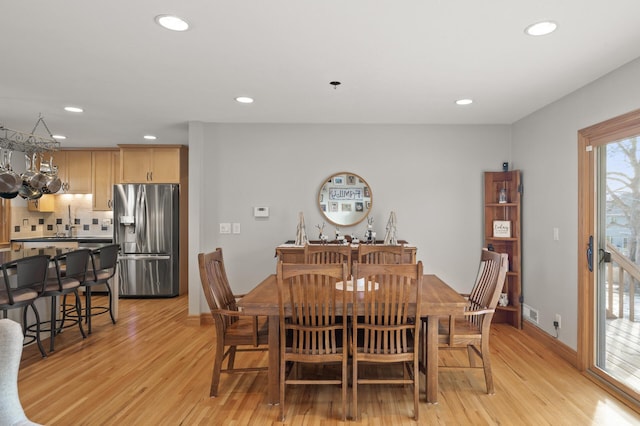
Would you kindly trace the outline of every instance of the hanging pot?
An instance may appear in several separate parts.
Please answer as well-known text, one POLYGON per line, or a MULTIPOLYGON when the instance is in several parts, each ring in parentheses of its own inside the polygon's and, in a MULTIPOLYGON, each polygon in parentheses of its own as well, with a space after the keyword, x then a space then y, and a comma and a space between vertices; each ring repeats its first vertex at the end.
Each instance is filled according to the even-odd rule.
MULTIPOLYGON (((46 185, 47 181, 47 176, 36 168, 36 155, 34 152, 32 159, 32 170, 36 170, 30 178, 29 176, 28 183, 31 187, 39 189, 46 185)), ((42 155, 41 157, 41 163, 42 161, 42 155)))
POLYGON ((52 164, 53 159, 51 155, 48 163, 42 161, 40 171, 46 175, 47 177, 46 183, 41 188, 43 193, 48 194, 52 194, 58 192, 62 187, 62 182, 59 178, 57 172, 57 167, 52 164))
POLYGON ((25 183, 24 182, 18 191, 18 194, 24 199, 30 199, 28 200, 39 199, 43 195, 42 191, 39 189, 34 188, 29 185, 25 183))
POLYGON ((11 151, 5 150, 3 148, 2 153, 2 162, 0 165, 0 193, 5 193, 9 194, 18 191, 19 187, 22 183, 22 179, 16 173, 11 170, 10 159, 11 151))

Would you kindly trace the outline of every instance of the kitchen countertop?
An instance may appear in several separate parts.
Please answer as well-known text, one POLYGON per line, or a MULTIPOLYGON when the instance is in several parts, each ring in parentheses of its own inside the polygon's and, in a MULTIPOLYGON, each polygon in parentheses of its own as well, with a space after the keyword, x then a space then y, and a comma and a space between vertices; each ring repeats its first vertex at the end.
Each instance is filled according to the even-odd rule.
POLYGON ((45 236, 40 237, 20 238, 11 239, 11 242, 67 242, 90 243, 110 243, 114 240, 112 237, 102 236, 85 236, 67 237, 45 236))

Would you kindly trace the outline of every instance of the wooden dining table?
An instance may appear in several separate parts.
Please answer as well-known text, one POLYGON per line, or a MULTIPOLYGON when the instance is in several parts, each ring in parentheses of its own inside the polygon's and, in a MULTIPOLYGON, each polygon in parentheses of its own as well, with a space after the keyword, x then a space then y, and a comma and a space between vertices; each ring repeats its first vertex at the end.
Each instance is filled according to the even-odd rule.
MULTIPOLYGON (((426 379, 426 398, 428 403, 436 403, 438 391, 438 322, 440 317, 452 315, 462 315, 467 302, 461 295, 435 275, 426 274, 423 278, 423 284, 421 306, 421 317, 426 320, 427 328, 423 334, 427 349, 423 359, 426 379)), ((268 354, 268 403, 273 404, 279 404, 279 370, 280 366, 279 353, 279 307, 276 274, 267 277, 238 302, 238 306, 245 314, 252 315, 267 316, 269 320, 268 354)), ((353 307, 347 307, 350 311, 353 307)))

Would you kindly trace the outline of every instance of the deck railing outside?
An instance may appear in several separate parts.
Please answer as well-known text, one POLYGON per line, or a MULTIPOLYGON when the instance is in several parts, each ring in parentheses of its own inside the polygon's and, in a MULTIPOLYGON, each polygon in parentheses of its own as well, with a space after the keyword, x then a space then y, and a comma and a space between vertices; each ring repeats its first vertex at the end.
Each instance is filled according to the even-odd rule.
POLYGON ((606 263, 607 299, 607 314, 613 316, 620 318, 626 318, 631 321, 635 321, 636 289, 637 282, 640 282, 640 266, 632 262, 611 244, 607 244, 607 250, 611 255, 611 262, 606 263))

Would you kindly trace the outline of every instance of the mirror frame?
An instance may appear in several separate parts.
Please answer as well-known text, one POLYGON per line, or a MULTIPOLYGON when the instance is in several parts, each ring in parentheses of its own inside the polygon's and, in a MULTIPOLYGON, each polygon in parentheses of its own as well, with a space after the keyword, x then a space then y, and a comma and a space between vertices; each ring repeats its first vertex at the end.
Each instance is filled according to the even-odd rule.
POLYGON ((364 220, 370 213, 373 205, 373 198, 371 188, 367 181, 357 174, 350 172, 339 172, 331 175, 322 182, 317 194, 318 207, 325 219, 335 226, 353 226, 358 224, 364 220), (346 214, 342 212, 342 208, 347 205, 352 209, 346 214), (340 189, 345 190, 338 193, 332 193, 331 189, 340 189), (330 208, 330 202, 335 203, 335 207, 330 208), (341 179, 341 183, 336 183, 336 178, 341 179), (358 203, 360 204, 362 210, 358 210, 358 203), (337 195, 338 199, 334 199, 337 195), (340 218, 344 215, 344 219, 340 218))

